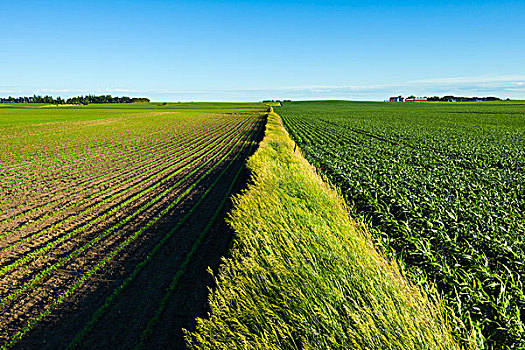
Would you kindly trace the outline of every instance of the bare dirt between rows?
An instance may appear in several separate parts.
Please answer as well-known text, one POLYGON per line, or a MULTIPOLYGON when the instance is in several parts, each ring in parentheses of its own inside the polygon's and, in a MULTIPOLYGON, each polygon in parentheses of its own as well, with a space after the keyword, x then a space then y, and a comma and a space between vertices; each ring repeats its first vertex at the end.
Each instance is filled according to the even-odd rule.
MULTIPOLYGON (((196 181, 200 174, 204 173, 212 164, 207 165, 202 169, 200 165, 207 159, 211 160, 224 154, 228 151, 223 150, 198 160, 191 168, 186 169, 176 177, 180 178, 193 169, 198 171, 164 196, 161 200, 132 220, 116 232, 103 238, 99 243, 76 258, 71 260, 51 275, 41 280, 40 287, 26 290, 16 298, 3 305, 0 317, 0 323, 2 330, 1 339, 7 339, 18 329, 22 328, 28 320, 34 319, 42 309, 48 306, 55 300, 85 272, 95 265, 121 242, 139 228, 143 226, 148 219, 153 217, 158 213, 180 194, 196 181)), ((132 214, 138 206, 152 198, 156 194, 150 193, 131 203, 120 211, 101 221, 86 230, 69 238, 49 251, 45 255, 39 256, 21 268, 16 268, 0 280, 0 294, 3 302, 5 297, 13 295, 19 287, 28 283, 30 279, 54 262, 67 257, 69 253, 103 232, 122 218, 132 214)), ((58 232, 45 234, 31 241, 32 244, 39 244, 28 251, 24 247, 26 254, 43 245, 57 234, 61 236, 71 232, 83 224, 77 222, 75 226, 66 225, 65 229, 58 232)), ((2 266, 8 265, 16 257, 12 255, 20 254, 23 258, 24 252, 19 247, 2 255, 2 266)), ((101 215, 117 205, 117 203, 110 203, 97 214, 101 215)), ((167 184, 159 186, 160 191, 169 183, 174 183, 177 179, 167 179, 167 184)), ((151 241, 155 240, 155 234, 151 234, 151 241)), ((98 215, 94 214, 87 217, 89 219, 98 215)), ((183 200, 191 197, 192 193, 183 200)), ((129 194, 126 199, 133 195, 129 194)))
MULTIPOLYGON (((204 229, 225 194, 240 166, 244 168, 234 188, 234 193, 238 193, 246 186, 249 175, 244 166, 246 159, 251 155, 246 148, 242 154, 224 175, 222 179, 185 223, 160 250, 153 260, 148 264, 108 310, 80 345, 81 349, 129 349, 136 345, 149 320, 154 314, 170 283, 198 236, 204 229)), ((128 247, 123 254, 93 279, 82 289, 82 293, 77 293, 17 344, 14 349, 64 349, 91 318, 93 314, 122 282, 145 257, 166 232, 170 230, 196 202, 222 169, 218 168, 213 172, 179 205, 161 222, 128 247)), ((177 285, 176 289, 151 336, 145 344, 144 348, 157 349, 185 349, 182 328, 191 329, 195 328, 195 316, 205 316, 208 309, 207 301, 208 287, 213 286, 213 280, 206 270, 209 266, 216 272, 222 256, 227 255, 229 246, 234 234, 225 221, 226 214, 233 207, 230 198, 212 227, 198 248, 177 285)), ((263 134, 262 130, 255 141, 261 141, 263 134)), ((259 129, 264 125, 265 120, 260 120, 259 129)), ((256 146, 250 151, 255 152, 256 146)))
MULTIPOLYGON (((5 203, 0 203, 0 210, 8 210, 21 204, 25 204, 29 195, 33 206, 27 206, 30 210, 41 200, 50 201, 64 196, 64 190, 71 189, 77 191, 92 187, 118 177, 122 171, 131 171, 134 167, 139 168, 144 166, 144 162, 151 159, 152 163, 142 172, 155 166, 154 160, 165 158, 165 153, 162 157, 156 154, 164 152, 169 155, 177 155, 185 151, 184 147, 192 146, 189 135, 185 135, 185 139, 178 140, 174 138, 162 140, 156 144, 152 143, 140 149, 125 152, 117 155, 118 160, 112 159, 113 155, 99 157, 96 164, 87 165, 83 163, 78 168, 70 167, 70 164, 65 164, 70 170, 66 179, 63 174, 64 166, 56 175, 35 181, 40 187, 36 187, 29 181, 25 183, 26 177, 36 177, 37 173, 22 173, 16 175, 18 185, 8 190, 2 188, 0 194, 11 199, 5 203), (96 176, 95 182, 90 180, 96 176)), ((0 219, 5 219, 7 215, 1 214, 0 219)), ((9 216, 18 214, 17 210, 9 216)), ((200 138, 198 143, 206 141, 200 138)), ((215 135, 212 131, 209 135, 215 135)))
MULTIPOLYGON (((94 205, 116 193, 121 193, 119 200, 114 200, 98 209, 96 212, 84 215, 82 220, 75 220, 75 226, 68 225, 68 231, 80 226, 92 216, 99 215, 117 205, 125 199, 131 197, 135 194, 158 183, 164 179, 153 174, 149 174, 145 171, 140 174, 140 177, 122 187, 116 188, 100 197, 96 197, 87 201, 80 206, 71 208, 64 212, 42 221, 37 225, 32 225, 31 230, 27 230, 13 234, 1 241, 0 248, 14 243, 19 239, 34 233, 51 227, 56 223, 62 221, 65 217, 72 216, 76 216, 76 212, 81 211, 94 205), (141 185, 132 192, 126 194, 123 191, 150 176, 154 176, 148 182, 141 185)), ((187 163, 194 160, 196 153, 192 153, 189 157, 184 158, 182 162, 177 167, 172 169, 164 176, 166 176, 179 169, 184 167, 187 163)), ((180 174, 175 178, 162 185, 161 189, 170 183, 177 180, 187 172, 191 171, 191 169, 187 169, 180 174)), ((193 167, 197 167, 207 159, 218 155, 214 154, 198 161, 193 167)), ((12 225, 17 223, 22 220, 28 220, 26 216, 8 223, 12 225)), ((163 161, 168 165, 172 161, 174 162, 182 159, 170 158, 163 161)), ((101 189, 96 188, 88 192, 84 196, 95 194, 101 189)), ((21 249, 17 249, 13 254, 23 255, 25 253, 21 249)), ((52 211, 53 207, 46 208, 46 212, 52 211)), ((45 238, 46 241, 51 238, 48 233, 45 238)), ((135 208, 133 206, 128 206, 129 211, 135 208)), ((34 216, 39 214, 38 211, 31 214, 34 216)), ((56 207, 60 208, 61 203, 57 203, 56 207)), ((146 198, 144 197, 140 202, 144 202, 146 198)), ((199 145, 195 152, 201 148, 199 145)), ((186 183, 191 185, 191 180, 186 183)), ((137 201, 136 206, 141 204, 137 201)), ((2 261, 5 265, 6 260, 2 261)), ((185 185, 180 186, 182 189, 185 185)), ((16 256, 11 257, 13 260, 16 256)), ((3 226, 8 228, 10 226, 3 226)))

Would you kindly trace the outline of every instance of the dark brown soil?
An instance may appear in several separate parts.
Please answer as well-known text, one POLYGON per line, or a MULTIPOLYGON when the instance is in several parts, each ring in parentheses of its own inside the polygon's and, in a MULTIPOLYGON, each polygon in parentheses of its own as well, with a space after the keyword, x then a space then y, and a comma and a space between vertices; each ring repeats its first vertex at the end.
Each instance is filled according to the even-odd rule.
MULTIPOLYGON (((238 169, 243 168, 241 175, 233 189, 236 194, 247 184, 248 173, 243 167, 249 154, 247 147, 201 204, 129 285, 109 307, 78 347, 84 349, 131 349, 139 342, 141 334, 159 307, 159 303, 166 293, 167 288, 199 235, 203 231, 234 178, 238 169)), ((20 341, 14 346, 18 349, 64 349, 92 318, 94 313, 122 283, 160 240, 194 205, 221 171, 222 164, 211 173, 166 216, 125 249, 118 257, 95 276, 20 341)), ((225 222, 226 215, 233 205, 229 199, 188 264, 155 328, 143 347, 154 349, 185 349, 182 328, 193 330, 196 316, 205 316, 208 309, 207 303, 208 287, 213 286, 213 280, 206 270, 209 266, 216 272, 222 256, 227 255, 233 233, 225 222)), ((9 326, 15 329, 24 323, 28 313, 35 312, 34 304, 47 304, 65 290, 63 286, 69 285, 79 278, 79 271, 85 271, 123 239, 146 223, 148 218, 158 213, 186 187, 182 186, 178 191, 171 193, 163 201, 135 219, 118 236, 107 240, 96 250, 85 254, 71 265, 63 268, 46 281, 45 287, 34 300, 28 300, 32 295, 22 296, 24 307, 6 312, 11 313, 9 326)), ((82 242, 73 240, 69 243, 49 256, 50 261, 55 261, 82 242)), ((103 230, 105 226, 102 224, 85 233, 87 237, 103 230)), ((21 281, 29 279, 34 273, 20 272, 21 281)), ((262 131, 265 121, 261 120, 258 125, 262 131)), ((263 133, 259 132, 256 142, 260 141, 263 133)), ((193 183, 194 177, 187 182, 193 183)))

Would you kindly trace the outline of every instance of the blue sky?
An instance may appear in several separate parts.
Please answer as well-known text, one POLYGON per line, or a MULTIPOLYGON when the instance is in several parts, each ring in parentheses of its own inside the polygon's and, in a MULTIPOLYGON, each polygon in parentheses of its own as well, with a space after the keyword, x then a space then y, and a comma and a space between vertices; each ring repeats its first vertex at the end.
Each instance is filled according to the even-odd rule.
POLYGON ((293 99, 323 99, 382 100, 393 94, 486 96, 491 95, 525 100, 525 1, 322 1, 80 1, 19 1, 2 1, 0 9, 0 96, 39 94, 67 97, 86 93, 138 96, 167 101, 293 99))

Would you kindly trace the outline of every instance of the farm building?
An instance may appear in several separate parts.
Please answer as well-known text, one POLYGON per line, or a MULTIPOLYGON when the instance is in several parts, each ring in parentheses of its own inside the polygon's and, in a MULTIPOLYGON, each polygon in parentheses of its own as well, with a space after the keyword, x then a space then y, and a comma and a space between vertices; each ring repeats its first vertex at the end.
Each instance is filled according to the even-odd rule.
POLYGON ((389 100, 391 102, 426 102, 428 99, 425 97, 414 97, 412 96, 408 98, 403 98, 402 96, 399 96, 395 97, 390 97, 389 100))
POLYGON ((426 102, 427 100, 427 98, 425 97, 416 97, 412 98, 408 98, 404 100, 407 102, 426 102))
POLYGON ((403 102, 404 100, 404 98, 400 96, 396 97, 390 97, 389 100, 391 102, 403 102))

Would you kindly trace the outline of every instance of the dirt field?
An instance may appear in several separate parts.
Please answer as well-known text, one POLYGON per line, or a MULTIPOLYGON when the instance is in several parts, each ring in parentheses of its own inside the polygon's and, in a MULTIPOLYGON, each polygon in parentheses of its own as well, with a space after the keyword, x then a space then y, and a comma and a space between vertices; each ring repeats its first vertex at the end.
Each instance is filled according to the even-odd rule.
POLYGON ((48 349, 71 347, 86 348, 179 348, 183 345, 181 327, 192 327, 193 318, 206 310, 207 286, 213 281, 205 268, 217 266, 220 256, 226 254, 231 235, 223 220, 229 205, 229 194, 242 184, 244 162, 262 135, 263 119, 260 113, 213 113, 192 111, 190 116, 184 113, 154 113, 111 116, 112 122, 81 123, 80 131, 66 121, 59 126, 35 123, 14 129, 13 137, 3 141, 2 147, 8 150, 23 140, 34 143, 17 158, 0 165, 1 183, 0 198, 0 340, 5 348, 48 349), (52 134, 58 135, 46 150, 38 147, 53 139, 52 134))

